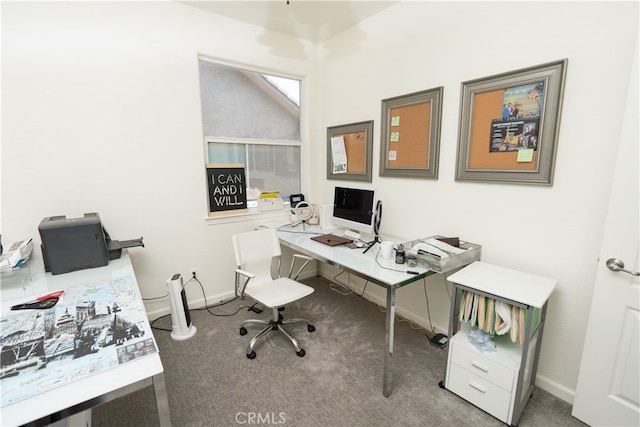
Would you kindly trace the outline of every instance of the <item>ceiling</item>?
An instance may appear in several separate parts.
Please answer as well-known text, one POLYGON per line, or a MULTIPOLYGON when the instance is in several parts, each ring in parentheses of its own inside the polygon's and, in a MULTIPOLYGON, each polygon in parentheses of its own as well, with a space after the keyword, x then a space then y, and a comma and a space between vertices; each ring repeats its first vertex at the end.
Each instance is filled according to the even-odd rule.
POLYGON ((396 3, 398 1, 370 1, 298 0, 265 0, 251 1, 239 0, 231 1, 198 0, 179 2, 202 10, 224 16, 315 43, 321 43, 337 35, 396 3))

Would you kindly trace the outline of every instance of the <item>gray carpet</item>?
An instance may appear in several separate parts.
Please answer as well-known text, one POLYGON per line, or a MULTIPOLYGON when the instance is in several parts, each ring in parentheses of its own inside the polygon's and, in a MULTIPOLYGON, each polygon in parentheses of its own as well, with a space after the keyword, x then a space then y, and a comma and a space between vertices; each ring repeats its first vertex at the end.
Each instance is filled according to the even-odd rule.
MULTIPOLYGON (((281 425, 311 427, 376 426, 504 426, 501 422, 446 390, 439 388, 438 382, 443 379, 446 353, 429 343, 424 332, 404 322, 396 323, 392 397, 382 397, 382 374, 385 316, 379 307, 354 294, 344 296, 330 289, 328 280, 314 277, 304 281, 317 290, 310 296, 286 308, 285 317, 308 317, 316 327, 315 333, 308 333, 305 324, 290 326, 289 331, 297 337, 306 352, 306 357, 298 358, 293 348, 280 333, 271 333, 256 346, 257 359, 249 360, 245 355, 246 345, 259 328, 253 326, 245 337, 237 332, 244 319, 270 316, 268 310, 259 315, 243 309, 231 317, 213 316, 205 310, 191 312, 193 324, 199 329, 194 337, 185 341, 173 341, 167 331, 154 330, 163 363, 173 426, 281 425)), ((153 391, 149 388, 95 408, 92 415, 93 426, 154 426, 158 424, 153 391)), ((537 388, 520 418, 519 426, 585 426, 571 415, 571 405, 537 388)), ((248 301, 237 300, 210 310, 217 314, 229 314, 246 305, 248 301)), ((155 321, 155 327, 171 328, 169 317, 155 321)))

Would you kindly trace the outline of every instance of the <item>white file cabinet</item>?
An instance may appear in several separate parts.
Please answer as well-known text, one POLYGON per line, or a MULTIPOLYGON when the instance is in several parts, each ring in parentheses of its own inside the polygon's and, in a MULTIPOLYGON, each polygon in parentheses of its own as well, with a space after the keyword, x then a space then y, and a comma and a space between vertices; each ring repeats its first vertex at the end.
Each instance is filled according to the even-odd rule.
POLYGON ((440 385, 504 422, 515 426, 533 390, 545 320, 547 301, 557 282, 550 279, 497 266, 478 261, 460 270, 448 278, 453 287, 449 328, 449 341, 445 379, 440 385), (522 343, 510 341, 509 334, 494 336, 493 341, 497 347, 495 352, 480 352, 469 342, 470 325, 459 321, 461 295, 463 290, 512 305, 525 310, 525 322, 522 343))

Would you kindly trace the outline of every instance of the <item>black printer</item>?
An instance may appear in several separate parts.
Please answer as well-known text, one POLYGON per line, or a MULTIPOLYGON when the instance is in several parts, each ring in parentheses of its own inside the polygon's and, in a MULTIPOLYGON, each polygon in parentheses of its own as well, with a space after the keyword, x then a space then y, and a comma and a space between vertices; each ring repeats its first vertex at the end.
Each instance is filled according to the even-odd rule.
POLYGON ((122 241, 112 240, 104 228, 97 213, 85 213, 83 217, 67 219, 66 216, 53 216, 44 218, 38 228, 41 239, 45 270, 55 275, 79 270, 104 266, 108 264, 109 260, 119 258, 123 248, 139 246, 145 247, 141 239, 122 241))

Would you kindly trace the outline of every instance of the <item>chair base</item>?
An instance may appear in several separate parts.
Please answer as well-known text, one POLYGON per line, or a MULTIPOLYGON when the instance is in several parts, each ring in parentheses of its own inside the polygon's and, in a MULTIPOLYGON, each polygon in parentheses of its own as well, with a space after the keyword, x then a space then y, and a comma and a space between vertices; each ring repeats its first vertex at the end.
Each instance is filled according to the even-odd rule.
POLYGON ((271 331, 279 331, 288 338, 293 345, 299 357, 304 357, 305 351, 299 344, 296 338, 291 335, 282 325, 303 322, 307 323, 307 328, 310 333, 315 331, 315 327, 309 323, 308 319, 300 318, 285 319, 279 314, 279 309, 276 307, 272 309, 272 319, 268 320, 250 319, 244 321, 240 329, 240 335, 246 335, 247 333, 246 325, 255 324, 266 325, 250 342, 247 348, 246 354, 248 359, 254 359, 256 355, 254 348, 258 340, 271 331))

